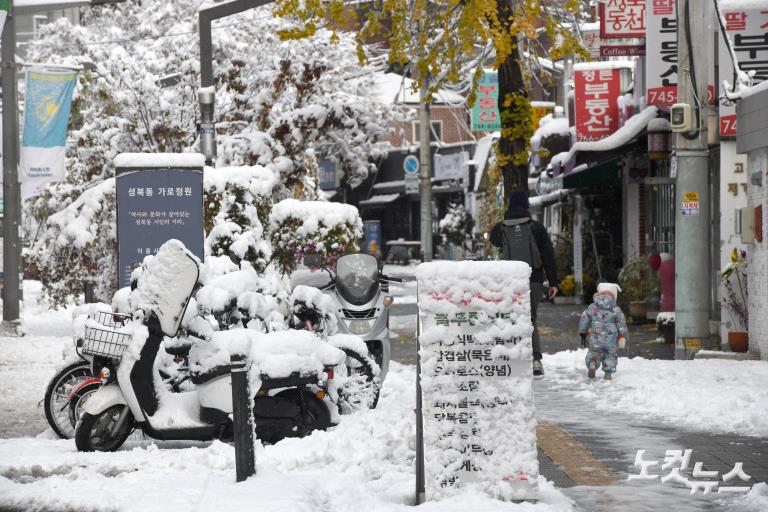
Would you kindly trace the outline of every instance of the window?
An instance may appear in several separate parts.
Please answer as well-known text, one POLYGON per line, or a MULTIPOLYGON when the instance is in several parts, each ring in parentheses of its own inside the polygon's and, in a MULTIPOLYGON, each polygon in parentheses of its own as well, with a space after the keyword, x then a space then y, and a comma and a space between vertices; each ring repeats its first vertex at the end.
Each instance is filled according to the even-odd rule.
MULTIPOLYGON (((431 136, 430 141, 442 141, 442 121, 431 121, 431 136)), ((412 124, 413 136, 413 142, 416 143, 420 142, 420 122, 414 120, 412 124)))

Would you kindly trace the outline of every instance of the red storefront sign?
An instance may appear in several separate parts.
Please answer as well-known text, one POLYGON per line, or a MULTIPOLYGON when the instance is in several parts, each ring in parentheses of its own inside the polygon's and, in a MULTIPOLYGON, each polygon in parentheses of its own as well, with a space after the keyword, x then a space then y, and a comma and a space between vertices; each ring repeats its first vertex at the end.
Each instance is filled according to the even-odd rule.
POLYGON ((592 67, 588 64, 582 65, 587 69, 579 69, 578 64, 574 71, 575 97, 575 118, 576 142, 588 142, 602 140, 610 135, 619 128, 620 114, 617 100, 621 92, 621 69, 597 65, 592 67))
MULTIPOLYGON (((732 1, 721 4, 725 27, 742 71, 746 73, 754 73, 752 79, 755 84, 768 79, 768 1, 766 7, 749 9, 735 8, 741 4, 732 1)), ((734 80, 734 70, 731 57, 726 44, 720 35, 719 48, 719 75, 720 83, 727 81, 732 89, 734 80)), ((726 137, 736 137, 736 116, 734 104, 720 104, 720 135, 726 137)))
POLYGON ((640 38, 645 37, 646 29, 646 0, 608 0, 604 3, 600 3, 600 16, 601 38, 604 39, 627 38, 640 38))

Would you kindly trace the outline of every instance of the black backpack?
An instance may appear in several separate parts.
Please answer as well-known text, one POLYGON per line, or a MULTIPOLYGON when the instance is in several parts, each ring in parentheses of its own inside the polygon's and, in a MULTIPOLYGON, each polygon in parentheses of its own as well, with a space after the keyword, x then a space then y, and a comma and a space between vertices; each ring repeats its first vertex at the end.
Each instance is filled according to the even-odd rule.
POLYGON ((543 267, 543 261, 537 244, 532 231, 532 222, 530 218, 526 217, 517 219, 507 219, 501 222, 502 242, 502 259, 507 260, 523 261, 535 270, 543 267))

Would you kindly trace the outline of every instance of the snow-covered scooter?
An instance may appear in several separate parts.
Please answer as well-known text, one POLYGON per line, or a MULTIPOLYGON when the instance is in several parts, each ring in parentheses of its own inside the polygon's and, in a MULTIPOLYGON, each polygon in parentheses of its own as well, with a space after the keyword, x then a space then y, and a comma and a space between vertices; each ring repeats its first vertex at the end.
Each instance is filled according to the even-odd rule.
POLYGON ((379 379, 383 382, 388 371, 390 356, 389 309, 395 299, 389 294, 389 282, 401 282, 403 280, 382 275, 380 262, 376 257, 363 253, 353 253, 341 257, 336 261, 335 274, 331 274, 331 282, 320 289, 329 293, 335 301, 339 332, 359 336, 364 340, 375 361, 381 369, 379 379))
POLYGON ((310 332, 292 330, 266 334, 247 329, 214 332, 210 340, 201 340, 192 347, 189 358, 191 379, 195 386, 194 390, 173 394, 160 383, 156 365, 156 357, 164 336, 175 337, 198 277, 198 261, 179 241, 171 240, 163 245, 146 267, 131 298, 134 308, 134 322, 122 328, 103 329, 99 338, 86 338, 81 350, 112 362, 101 371, 103 386, 88 399, 75 429, 75 442, 79 451, 111 451, 120 447, 134 429, 138 428, 150 437, 161 440, 195 440, 230 439, 232 435, 232 400, 230 370, 230 348, 245 354, 250 364, 249 379, 254 396, 253 407, 257 436, 264 442, 276 442, 286 437, 299 437, 318 429, 325 429, 338 421, 337 405, 331 402, 333 386, 333 368, 346 360, 344 352, 321 341, 310 332))

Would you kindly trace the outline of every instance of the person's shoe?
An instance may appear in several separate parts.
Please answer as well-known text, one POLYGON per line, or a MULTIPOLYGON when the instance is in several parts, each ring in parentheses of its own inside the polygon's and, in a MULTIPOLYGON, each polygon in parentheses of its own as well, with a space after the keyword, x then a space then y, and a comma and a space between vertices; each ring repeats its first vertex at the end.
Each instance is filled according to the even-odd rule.
POLYGON ((533 363, 533 373, 534 379, 541 379, 544 377, 544 373, 543 366, 541 360, 534 360, 533 363))
POLYGON ((612 380, 612 372, 605 372, 604 376, 604 380, 612 380))
POLYGON ((597 366, 594 360, 592 360, 588 365, 588 370, 587 374, 588 378, 593 379, 595 378, 595 374, 597 366))

